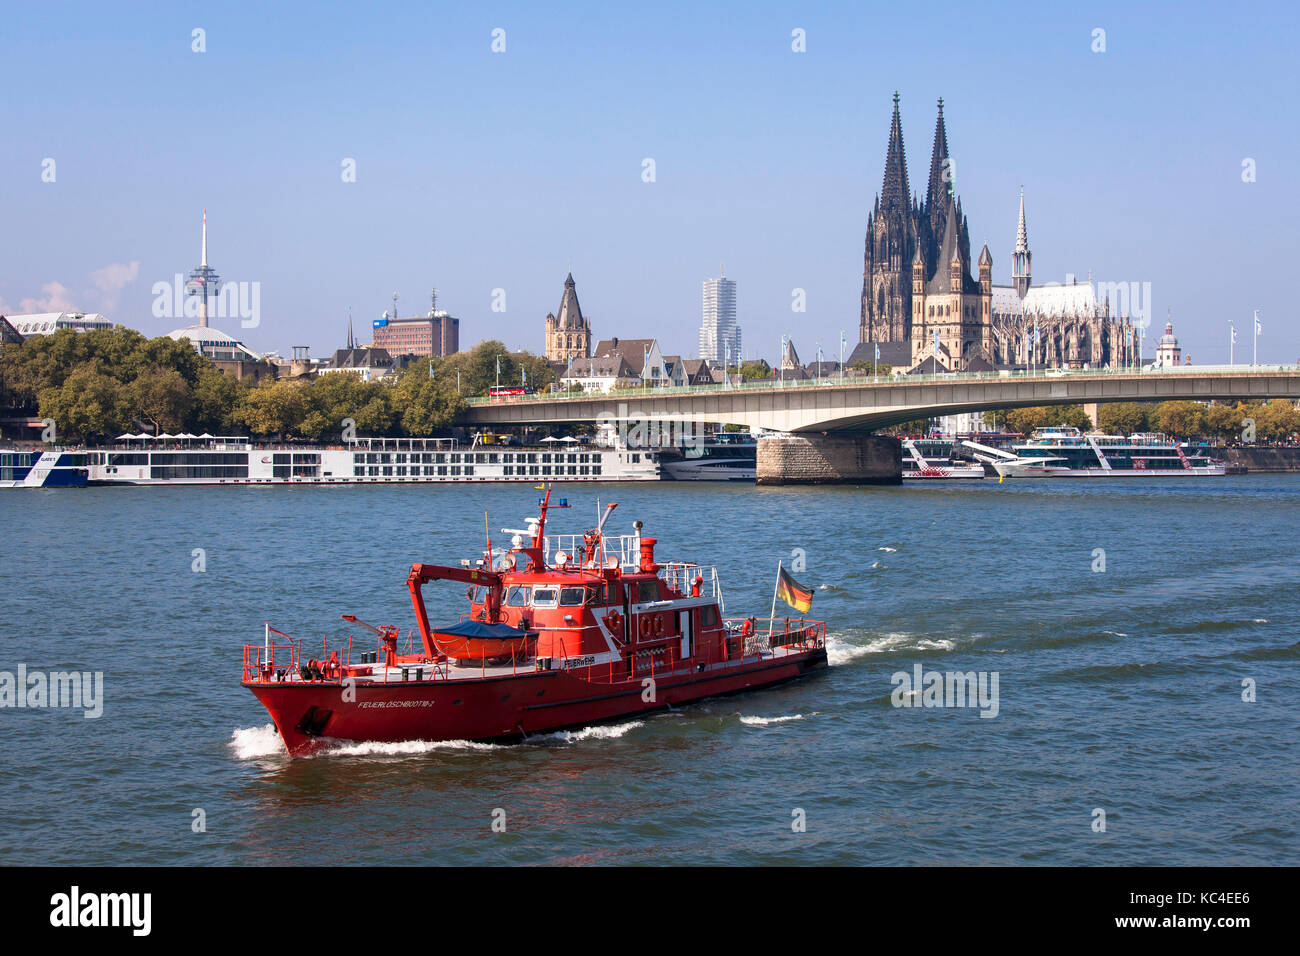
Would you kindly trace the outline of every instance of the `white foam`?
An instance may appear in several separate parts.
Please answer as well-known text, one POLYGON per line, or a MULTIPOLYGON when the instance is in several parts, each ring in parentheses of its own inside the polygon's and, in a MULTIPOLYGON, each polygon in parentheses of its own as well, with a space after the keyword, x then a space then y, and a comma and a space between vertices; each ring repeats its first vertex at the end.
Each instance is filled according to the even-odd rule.
POLYGON ((1120 638, 1127 638, 1129 635, 1126 633, 1114 631, 1107 630, 1103 632, 1104 634, 1120 638))
POLYGON ((233 731, 228 745, 233 751, 237 759, 245 760, 268 756, 287 754, 287 750, 273 723, 268 723, 261 727, 240 728, 233 731))
POLYGON ((771 724, 775 724, 804 719, 804 714, 796 714, 769 718, 757 716, 741 716, 739 719, 742 724, 757 726, 766 726, 771 724))
POLYGON ((333 746, 318 752, 312 756, 363 756, 374 755, 393 756, 418 755, 443 750, 465 750, 476 751, 500 749, 502 745, 498 745, 462 740, 437 741, 412 740, 396 742, 367 741, 333 746))
POLYGON ((564 731, 543 735, 544 738, 550 738, 566 743, 574 743, 590 739, 615 739, 623 736, 632 730, 645 726, 643 721, 636 720, 625 723, 619 724, 591 726, 574 731, 564 731))
POLYGON ((904 650, 927 651, 952 651, 956 646, 954 641, 947 639, 930 640, 905 633, 889 633, 869 640, 864 644, 851 643, 829 634, 826 641, 828 663, 832 666, 842 665, 867 655, 904 650))
POLYGON ((877 549, 880 551, 888 553, 896 553, 897 549, 895 548, 884 546, 882 546, 877 549))
POLYGON ((1253 619, 1251 623, 1262 624, 1266 624, 1270 622, 1266 619, 1259 618, 1257 619, 1253 619))

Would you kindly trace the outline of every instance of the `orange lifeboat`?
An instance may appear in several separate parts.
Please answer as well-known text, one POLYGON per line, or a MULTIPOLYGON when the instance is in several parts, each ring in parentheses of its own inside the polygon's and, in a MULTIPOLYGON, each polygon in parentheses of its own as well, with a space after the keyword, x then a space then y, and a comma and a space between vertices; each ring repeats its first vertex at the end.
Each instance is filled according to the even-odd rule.
POLYGON ((523 631, 504 623, 492 623, 470 620, 465 620, 455 625, 432 630, 431 637, 438 651, 458 663, 490 663, 512 659, 521 661, 529 657, 529 642, 536 642, 538 631, 523 631))

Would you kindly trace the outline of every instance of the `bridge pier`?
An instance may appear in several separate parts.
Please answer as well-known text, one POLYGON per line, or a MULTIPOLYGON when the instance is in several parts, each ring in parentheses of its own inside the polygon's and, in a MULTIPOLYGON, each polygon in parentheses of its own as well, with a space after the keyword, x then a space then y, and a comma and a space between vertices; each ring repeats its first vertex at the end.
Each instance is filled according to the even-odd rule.
POLYGON ((757 450, 757 483, 774 485, 795 484, 901 484, 901 442, 895 437, 872 435, 828 435, 816 433, 798 433, 759 438, 757 450))

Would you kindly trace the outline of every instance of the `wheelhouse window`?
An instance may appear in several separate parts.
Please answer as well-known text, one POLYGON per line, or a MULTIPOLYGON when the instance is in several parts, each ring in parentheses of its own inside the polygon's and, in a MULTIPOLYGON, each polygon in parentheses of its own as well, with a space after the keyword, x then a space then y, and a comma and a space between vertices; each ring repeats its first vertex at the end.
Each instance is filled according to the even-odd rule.
POLYGON ((531 586, 513 586, 507 590, 506 605, 510 607, 525 607, 529 605, 531 594, 531 586))
POLYGON ((533 594, 533 606, 540 608, 553 608, 557 606, 558 593, 556 588, 544 588, 538 587, 533 594))
POLYGON ((567 607, 582 606, 586 600, 588 589, 581 587, 566 587, 561 589, 560 594, 560 605, 567 607))

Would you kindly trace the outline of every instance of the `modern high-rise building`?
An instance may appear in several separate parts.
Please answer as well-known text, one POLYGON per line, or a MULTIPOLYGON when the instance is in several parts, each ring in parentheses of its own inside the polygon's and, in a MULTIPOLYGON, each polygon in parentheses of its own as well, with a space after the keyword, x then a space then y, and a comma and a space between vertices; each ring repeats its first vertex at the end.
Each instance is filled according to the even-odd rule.
POLYGON ((739 361, 741 351, 741 330, 736 320, 736 282, 725 278, 722 269, 717 279, 706 279, 703 283, 702 308, 702 322, 699 339, 699 358, 720 366, 729 359, 733 364, 739 361))
MULTIPOLYGON (((396 318, 385 313, 384 318, 372 322, 373 332, 372 337, 374 347, 387 350, 390 355, 410 354, 420 356, 445 357, 459 352, 459 320, 437 307, 435 288, 431 293, 431 307, 427 315, 404 318, 396 318)), ((351 326, 349 322, 349 336, 351 339, 351 326)))

